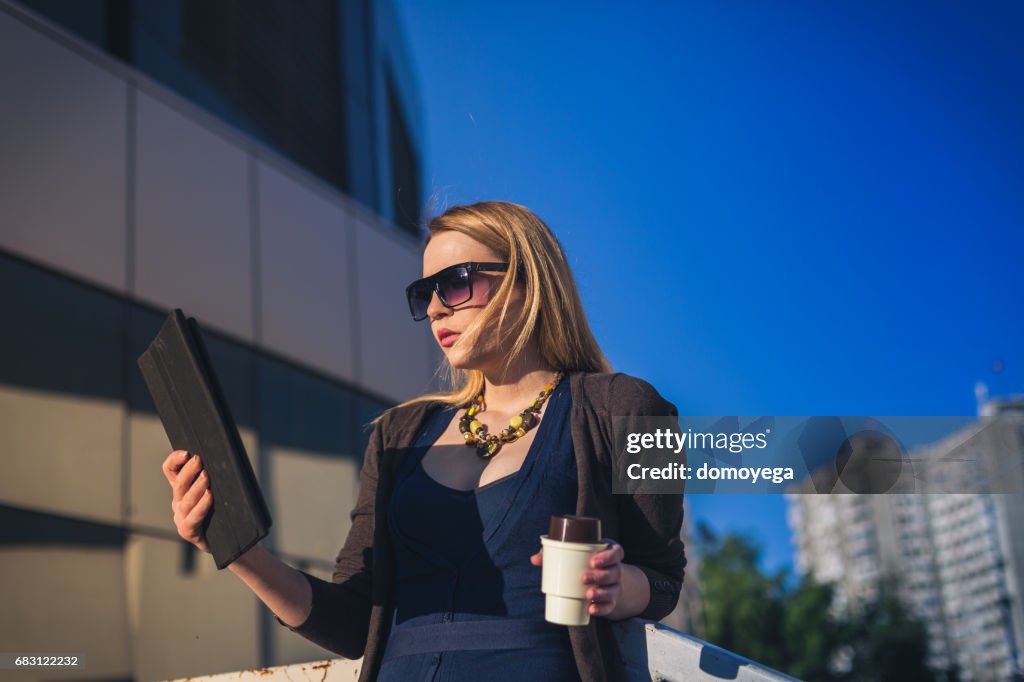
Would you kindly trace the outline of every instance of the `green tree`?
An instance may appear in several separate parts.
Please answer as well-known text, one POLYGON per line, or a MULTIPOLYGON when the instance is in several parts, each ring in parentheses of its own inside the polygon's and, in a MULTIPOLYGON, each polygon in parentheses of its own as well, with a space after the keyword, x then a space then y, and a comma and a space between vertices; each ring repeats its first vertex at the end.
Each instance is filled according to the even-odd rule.
POLYGON ((835 660, 850 640, 848 625, 842 617, 833 614, 834 588, 829 584, 816 582, 810 575, 804 575, 795 588, 786 595, 784 611, 784 636, 787 660, 784 669, 790 675, 806 681, 845 679, 844 675, 831 669, 829 664, 835 660))
POLYGON ((786 662, 784 648, 783 573, 770 577, 763 575, 759 569, 760 549, 748 538, 731 534, 719 539, 705 524, 698 527, 698 541, 702 555, 699 576, 702 596, 704 633, 709 642, 768 666, 781 669, 786 662))
POLYGON ((899 598, 895 581, 889 579, 878 582, 876 598, 855 608, 850 625, 852 636, 853 655, 851 680, 930 682, 936 679, 936 674, 925 664, 928 651, 926 627, 923 622, 910 613, 899 598))
POLYGON ((895 584, 888 582, 879 584, 878 598, 858 606, 852 612, 840 613, 834 607, 834 588, 805 575, 789 587, 787 570, 768 576, 759 569, 761 550, 753 540, 739 535, 716 536, 705 524, 698 524, 697 542, 702 556, 699 575, 705 638, 711 643, 808 682, 849 680, 926 682, 936 678, 926 665, 927 633, 922 623, 914 618, 898 599, 895 584))

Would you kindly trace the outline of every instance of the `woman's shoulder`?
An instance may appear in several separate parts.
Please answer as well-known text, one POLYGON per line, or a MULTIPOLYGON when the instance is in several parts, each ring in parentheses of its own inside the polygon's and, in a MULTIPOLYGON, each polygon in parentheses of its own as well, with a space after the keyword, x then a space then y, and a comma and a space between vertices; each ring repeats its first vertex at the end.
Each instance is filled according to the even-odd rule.
POLYGON ((447 405, 439 401, 424 401, 411 404, 400 404, 384 410, 377 423, 377 427, 381 432, 383 442, 387 445, 402 443, 410 439, 412 435, 435 410, 444 409, 447 405))
POLYGON ((574 399, 580 399, 597 410, 614 416, 640 414, 655 416, 677 416, 678 412, 675 406, 663 397, 657 389, 645 379, 622 372, 603 373, 593 372, 578 372, 575 385, 581 395, 574 395, 574 399))

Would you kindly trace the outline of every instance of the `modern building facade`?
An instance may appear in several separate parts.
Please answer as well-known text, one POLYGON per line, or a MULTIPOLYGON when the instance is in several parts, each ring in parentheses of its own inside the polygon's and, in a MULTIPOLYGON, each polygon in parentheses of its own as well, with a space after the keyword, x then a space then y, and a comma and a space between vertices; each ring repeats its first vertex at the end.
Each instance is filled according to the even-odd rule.
POLYGON ((186 99, 268 149, 272 149, 401 228, 415 235, 418 218, 422 147, 421 114, 397 18, 390 4, 368 1, 308 0, 299 7, 280 0, 242 0, 141 2, 137 0, 20 0, 18 4, 186 99))
POLYGON ((850 609, 876 596, 879 581, 891 576, 900 576, 899 593, 903 601, 921 617, 929 633, 929 665, 936 669, 947 669, 951 662, 933 546, 925 516, 924 496, 893 494, 818 494, 808 492, 788 495, 788 517, 797 549, 795 565, 799 574, 810 573, 817 581, 832 583, 836 588, 836 609, 850 609))
POLYGON ((873 595, 879 578, 896 578, 901 598, 923 621, 929 633, 930 664, 939 670, 957 668, 960 680, 985 681, 1017 680, 1024 670, 1024 554, 1019 528, 1024 527, 1024 466, 1024 400, 1015 399, 985 400, 979 407, 979 420, 933 444, 913 451, 913 457, 926 461, 987 461, 989 474, 977 493, 979 480, 954 480, 966 467, 930 467, 929 491, 948 489, 949 493, 856 495, 840 490, 831 494, 788 494, 789 520, 796 541, 798 570, 837 586, 838 607, 852 606, 873 595))
POLYGON ((420 275, 420 242, 415 230, 421 198, 422 118, 395 11, 387 0, 306 3, 300 13, 284 2, 61 2, 0 0, 0 448, 4 452, 0 491, 0 604, 0 651, 83 654, 83 668, 25 672, 22 679, 168 679, 325 658, 327 653, 279 625, 243 584, 177 538, 161 464, 170 449, 135 363, 171 308, 197 318, 275 521, 265 545, 291 564, 327 578, 348 529, 369 420, 387 406, 433 388, 442 357, 425 326, 410 321, 403 286, 420 275))

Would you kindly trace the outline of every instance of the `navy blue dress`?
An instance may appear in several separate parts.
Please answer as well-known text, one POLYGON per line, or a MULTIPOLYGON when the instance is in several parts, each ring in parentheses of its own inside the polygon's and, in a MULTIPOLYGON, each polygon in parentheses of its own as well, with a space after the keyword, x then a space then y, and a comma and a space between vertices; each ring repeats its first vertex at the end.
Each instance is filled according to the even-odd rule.
MULTIPOLYGON (((571 389, 564 377, 550 396, 533 442, 519 471, 474 490, 462 491, 445 486, 431 477, 422 467, 422 458, 450 423, 457 409, 437 410, 430 416, 405 459, 390 502, 388 524, 396 556, 395 596, 391 630, 378 679, 382 682, 473 680, 548 682, 580 679, 565 626, 545 622, 540 567, 533 566, 528 558, 540 549, 539 536, 547 532, 551 515, 576 513, 577 474, 570 429, 571 389)), ((467 447, 466 456, 477 456, 467 447)))

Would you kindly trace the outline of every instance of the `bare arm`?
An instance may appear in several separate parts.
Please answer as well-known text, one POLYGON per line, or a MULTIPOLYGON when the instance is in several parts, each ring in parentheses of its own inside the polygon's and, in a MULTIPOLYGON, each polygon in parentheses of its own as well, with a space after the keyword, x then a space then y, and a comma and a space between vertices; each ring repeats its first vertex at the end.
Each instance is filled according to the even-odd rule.
MULTIPOLYGON (((263 602, 289 627, 297 626, 303 622, 311 611, 312 592, 306 577, 257 544, 229 565, 229 569, 241 578, 263 602)), ((162 469, 172 490, 172 509, 175 525, 181 537, 205 552, 210 553, 202 528, 203 521, 212 509, 213 500, 208 478, 203 469, 200 457, 183 451, 173 451, 164 461, 162 469)))
POLYGON ((312 591, 306 578, 297 570, 290 566, 258 544, 229 564, 228 569, 244 581, 248 586, 273 613, 288 627, 296 628, 306 621, 312 607, 312 591))
MULTIPOLYGON (((331 580, 327 581, 290 566, 258 544, 228 565, 275 615, 277 621, 300 636, 328 650, 347 658, 362 657, 367 642, 373 603, 374 530, 378 459, 383 448, 382 421, 371 435, 360 474, 359 497, 350 515, 352 524, 344 545, 338 554, 331 580)), ((185 451, 174 451, 165 459, 163 471, 172 489, 172 508, 175 525, 181 537, 205 552, 210 552, 203 530, 203 522, 213 507, 213 497, 198 455, 190 459, 185 451)))

